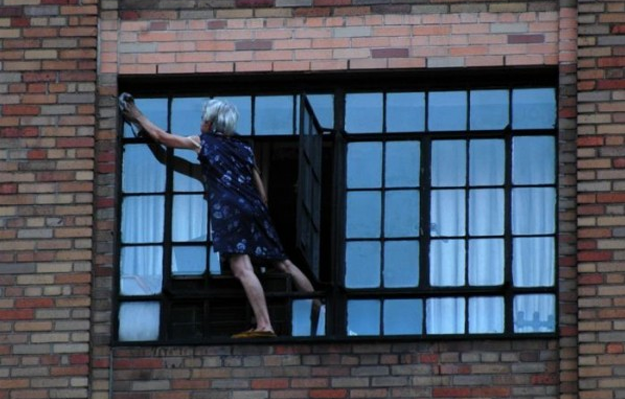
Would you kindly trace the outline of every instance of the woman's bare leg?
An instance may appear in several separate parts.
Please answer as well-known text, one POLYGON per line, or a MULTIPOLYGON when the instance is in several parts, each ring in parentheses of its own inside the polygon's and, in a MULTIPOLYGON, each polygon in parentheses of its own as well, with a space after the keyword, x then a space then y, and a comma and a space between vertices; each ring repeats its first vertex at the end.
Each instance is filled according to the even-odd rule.
POLYGON ((297 289, 300 291, 309 293, 314 291, 312 284, 305 274, 294 264, 288 259, 280 261, 275 264, 277 269, 288 274, 292 277, 297 289))
POLYGON ((255 331, 274 331, 269 317, 268 310, 263 288, 258 278, 254 272, 252 264, 248 255, 234 255, 230 257, 230 266, 234 275, 241 283, 254 312, 257 324, 255 331))

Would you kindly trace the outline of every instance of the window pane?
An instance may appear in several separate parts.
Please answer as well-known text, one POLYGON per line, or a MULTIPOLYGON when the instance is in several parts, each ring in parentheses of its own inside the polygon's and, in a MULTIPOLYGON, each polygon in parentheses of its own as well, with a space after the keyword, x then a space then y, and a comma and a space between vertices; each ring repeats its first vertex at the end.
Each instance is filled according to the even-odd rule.
POLYGON ((376 241, 372 242, 359 242, 346 242, 346 266, 345 285, 349 288, 375 288, 380 286, 381 264, 381 252, 380 243, 376 241))
POLYGON ((504 241, 501 239, 478 239, 476 240, 469 240, 469 284, 472 286, 493 286, 502 285, 504 281, 504 241))
POLYGON ((449 186, 464 186, 466 183, 466 140, 445 140, 443 141, 434 141, 432 144, 432 153, 431 176, 432 186, 438 187, 449 186))
POLYGON ((327 128, 333 128, 334 124, 334 96, 331 94, 308 94, 307 97, 313 109, 314 113, 322 127, 327 128))
POLYGON ((171 315, 171 334, 173 339, 180 339, 201 338, 203 334, 203 307, 201 303, 196 304, 172 305, 170 313, 171 315))
POLYGON ((162 288, 163 251, 161 246, 141 246, 139 247, 123 247, 121 251, 120 262, 121 277, 120 288, 121 295, 151 295, 160 293, 162 288))
POLYGON ((121 228, 122 240, 123 243, 143 243, 162 242, 164 229, 164 196, 142 196, 140 197, 127 197, 123 199, 121 228))
POLYGON ((202 97, 196 97, 194 98, 175 98, 172 100, 171 111, 171 132, 179 135, 188 136, 199 135, 202 122, 202 118, 203 104, 209 99, 202 97))
POLYGON ((465 234, 465 190, 432 190, 431 197, 430 233, 432 237, 461 236, 465 234))
POLYGON ((391 191, 387 191, 385 195, 385 214, 384 229, 386 237, 414 237, 419 236, 420 224, 419 226, 420 211, 420 202, 419 191, 415 190, 395 190, 391 191))
POLYGON ((347 197, 347 215, 346 238, 378 238, 381 234, 381 194, 377 191, 361 191, 356 192, 348 192, 347 197))
MULTIPOLYGON (((145 99, 135 98, 135 103, 140 110, 155 124, 165 130, 168 128, 167 123, 167 104, 168 100, 163 98, 155 99, 145 99)), ((135 137, 127 123, 124 123, 123 131, 125 138, 135 137)))
POLYGON ((431 240, 429 259, 430 259, 430 284, 433 286, 461 286, 465 284, 465 240, 431 240))
POLYGON ((388 288, 411 287, 415 287, 419 285, 420 253, 419 241, 413 240, 408 241, 386 241, 384 245, 384 269, 383 273, 384 279, 384 286, 388 288))
POLYGON ((252 101, 250 96, 233 96, 229 97, 219 97, 219 99, 224 100, 229 102, 237 108, 239 115, 237 125, 236 132, 241 135, 251 135, 252 117, 252 101))
POLYGON ((528 295, 517 295, 514 299, 514 332, 524 333, 543 332, 551 332, 555 331, 555 296, 550 294, 532 294, 528 295))
POLYGON ((384 314, 383 323, 384 335, 413 335, 422 333, 423 315, 423 301, 419 299, 399 299, 397 300, 388 300, 384 301, 384 314))
POLYGON ((309 299, 302 300, 294 300, 292 304, 292 336, 325 336, 326 313, 325 306, 320 307, 318 318, 317 328, 313 330, 312 323, 313 307, 312 309, 313 300, 309 299))
POLYGON ((427 300, 427 309, 426 330, 428 334, 457 334, 464 333, 465 329, 465 300, 462 298, 432 298, 427 300))
POLYGON ((207 205, 202 195, 175 195, 173 202, 172 237, 173 241, 207 241, 207 236, 208 216, 207 205))
POLYGON ((174 162, 177 162, 175 158, 180 158, 186 161, 193 165, 184 164, 179 161, 180 166, 177 168, 184 169, 180 172, 174 169, 174 191, 179 192, 204 192, 204 186, 201 177, 200 166, 197 155, 194 151, 176 149, 174 152, 174 162), (197 173, 197 178, 192 177, 195 170, 197 173))
POLYGON ((128 144, 123 147, 123 161, 122 184, 122 189, 124 193, 146 193, 163 192, 165 189, 165 179, 166 177, 165 166, 156 159, 147 144, 142 144, 134 145, 128 144))
POLYGON ((381 187, 382 181, 382 143, 377 142, 375 143, 349 143, 347 150, 347 188, 377 188, 381 187))
POLYGON ((347 326, 348 330, 347 334, 350 336, 371 335, 380 335, 380 301, 376 300, 350 300, 347 304, 347 326))
POLYGON ((119 337, 120 341, 152 341, 157 340, 159 336, 160 314, 160 304, 157 302, 133 302, 131 303, 122 303, 119 310, 119 337))
POLYGON ((469 333, 488 333, 486 334, 500 333, 504 333, 504 301, 502 297, 475 297, 469 299, 469 333))
POLYGON ((192 246, 174 246, 172 250, 172 275, 200 275, 204 273, 206 269, 206 258, 207 254, 206 247, 192 246))
POLYGON ((514 234, 550 234, 555 232, 555 213, 556 197, 554 188, 520 188, 512 190, 512 230, 514 234))
POLYGON ((512 98, 513 104, 512 115, 513 113, 513 129, 551 129, 556 127, 556 102, 555 89, 549 88, 541 89, 519 89, 513 90, 512 98))
POLYGON ((469 161, 470 165, 469 182, 471 186, 496 185, 501 185, 504 183, 505 171, 505 147, 504 140, 471 140, 469 146, 469 161))
POLYGON ((294 97, 289 95, 287 96, 262 96, 256 97, 255 112, 255 135, 290 135, 294 134, 294 121, 293 117, 294 105, 294 97))
POLYGON ((382 93, 365 93, 361 94, 346 94, 346 105, 345 128, 348 133, 382 133, 383 109, 383 97, 382 93))
POLYGON ((550 184, 555 182, 555 161, 556 157, 555 148, 555 138, 548 136, 541 136, 537 137, 529 136, 527 137, 515 137, 513 140, 513 154, 512 175, 514 184, 550 184))
POLYGON ((555 245, 554 238, 550 237, 532 237, 528 238, 515 238, 513 241, 513 276, 514 286, 519 287, 548 287, 554 285, 555 275, 555 245))
POLYGON ((479 90, 470 92, 470 126, 471 130, 503 130, 509 123, 509 95, 507 90, 479 90))
POLYGON ((425 128, 425 93, 387 93, 387 119, 386 123, 388 132, 422 132, 425 128))
POLYGON ((470 234, 475 236, 496 235, 502 235, 504 226, 504 193, 503 189, 476 189, 469 192, 469 230, 470 234))
POLYGON ((415 187, 420 185, 420 141, 386 142, 385 171, 385 183, 386 187, 415 187))
POLYGON ((467 129, 467 93, 464 91, 454 91, 452 92, 430 92, 428 99, 429 103, 428 108, 428 127, 429 131, 458 131, 467 129))
POLYGON ((211 275, 222 275, 221 260, 219 253, 215 252, 213 247, 211 245, 209 255, 209 270, 211 275))

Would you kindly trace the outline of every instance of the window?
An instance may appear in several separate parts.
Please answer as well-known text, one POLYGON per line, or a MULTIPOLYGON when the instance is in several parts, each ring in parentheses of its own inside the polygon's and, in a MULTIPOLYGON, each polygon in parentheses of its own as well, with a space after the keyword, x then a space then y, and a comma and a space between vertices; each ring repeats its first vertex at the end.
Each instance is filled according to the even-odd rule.
MULTIPOLYGON (((202 101, 211 96, 228 99, 237 106, 241 115, 238 132, 252 144, 269 193, 270 211, 289 255, 314 281, 316 292, 308 296, 295 292, 289 280, 264 265, 257 265, 267 296, 273 322, 280 335, 303 339, 327 339, 381 336, 426 338, 447 335, 510 336, 556 332, 556 225, 557 191, 556 92, 548 83, 506 77, 505 83, 425 85, 378 79, 376 85, 341 80, 341 85, 294 87, 289 79, 266 92, 230 93, 225 89, 190 97, 169 93, 166 97, 138 96, 137 103, 157 124, 179 134, 197 135, 202 101), (312 312, 312 298, 323 298, 325 305, 322 314, 312 312)), ((249 325, 252 315, 239 285, 211 247, 210 222, 194 152, 163 149, 123 129, 122 150, 117 341, 202 342, 221 341, 249 325)))

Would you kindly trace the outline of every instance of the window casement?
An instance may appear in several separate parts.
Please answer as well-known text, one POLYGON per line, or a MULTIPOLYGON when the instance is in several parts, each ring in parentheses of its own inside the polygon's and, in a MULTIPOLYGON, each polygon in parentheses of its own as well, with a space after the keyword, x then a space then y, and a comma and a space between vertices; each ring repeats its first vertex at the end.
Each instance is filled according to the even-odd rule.
MULTIPOLYGON (((384 74, 355 79, 318 76, 297 85, 288 77, 234 91, 227 85, 211 84, 206 92, 174 84, 154 96, 146 86, 132 87, 140 108, 158 125, 181 135, 199 134, 201 102, 210 97, 226 99, 238 107, 241 116, 237 132, 252 143, 267 188, 270 210, 288 254, 314 281, 316 292, 306 295, 296 292, 287 278, 266 265, 255 265, 266 291, 272 320, 282 340, 387 338, 392 339, 479 336, 500 337, 554 334, 556 329, 557 139, 556 92, 551 74, 540 72, 529 74, 501 73, 497 77, 447 78, 431 84, 406 74, 406 79, 389 78, 384 74), (321 298, 325 304, 320 313, 312 311, 312 298, 321 298)), ((211 246, 210 222, 195 153, 162 148, 124 128, 120 140, 121 157, 118 254, 116 342, 204 343, 228 342, 231 334, 250 325, 252 314, 239 284, 211 246)))

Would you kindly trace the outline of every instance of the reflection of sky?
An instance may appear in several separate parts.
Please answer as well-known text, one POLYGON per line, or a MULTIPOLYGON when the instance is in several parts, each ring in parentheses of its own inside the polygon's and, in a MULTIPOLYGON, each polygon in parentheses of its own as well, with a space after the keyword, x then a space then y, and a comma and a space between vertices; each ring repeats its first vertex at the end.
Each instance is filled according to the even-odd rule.
POLYGON ((513 107, 512 112, 513 118, 512 129, 551 129, 555 127, 556 123, 556 104, 555 89, 549 88, 543 88, 539 89, 516 89, 512 91, 513 107))
POLYGON ((257 96, 255 106, 255 134, 260 135, 289 135, 294 134, 293 103, 294 99, 293 96, 257 96))

